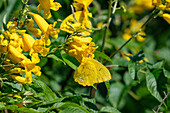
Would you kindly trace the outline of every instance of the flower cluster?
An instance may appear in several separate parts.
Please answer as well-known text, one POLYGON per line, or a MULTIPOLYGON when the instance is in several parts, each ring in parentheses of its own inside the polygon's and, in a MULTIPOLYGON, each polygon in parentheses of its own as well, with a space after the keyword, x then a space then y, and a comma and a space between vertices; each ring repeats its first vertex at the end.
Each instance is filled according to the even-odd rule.
POLYGON ((153 0, 152 3, 152 4, 156 6, 156 8, 162 11, 163 11, 162 17, 170 24, 170 14, 166 13, 163 12, 166 11, 170 11, 170 0, 153 0))
POLYGON ((91 12, 90 14, 87 8, 91 3, 94 0, 74 0, 77 2, 72 4, 75 8, 76 12, 73 12, 73 14, 69 15, 62 23, 60 27, 60 29, 67 32, 71 34, 66 45, 67 45, 66 50, 67 50, 69 55, 76 58, 81 64, 80 65, 77 69, 74 74, 74 77, 75 81, 84 86, 92 86, 93 84, 103 82, 111 79, 111 77, 110 73, 107 68, 100 63, 98 61, 94 60, 94 51, 99 47, 95 47, 95 43, 93 42, 91 37, 89 37, 92 31, 91 29, 92 27, 89 17, 92 17, 91 12))
MULTIPOLYGON (((134 33, 143 25, 143 22, 140 22, 135 19, 131 19, 129 28, 126 28, 124 31, 124 33, 122 37, 124 38, 122 39, 129 40, 134 33)), ((146 39, 141 36, 140 35, 146 36, 144 35, 146 35, 144 31, 144 29, 141 29, 143 30, 139 32, 140 34, 139 36, 138 34, 136 38, 137 40, 137 41, 141 42, 145 40, 146 39)))
POLYGON ((90 16, 91 18, 91 12, 90 14, 87 8, 90 4, 91 4, 92 0, 85 0, 79 1, 81 0, 76 0, 76 3, 73 3, 74 8, 75 6, 76 12, 73 13, 75 14, 72 14, 67 17, 64 20, 61 25, 60 28, 62 30, 72 34, 70 38, 69 37, 69 42, 67 43, 68 47, 65 49, 67 50, 69 55, 75 57, 80 63, 85 62, 85 59, 91 57, 89 58, 94 58, 94 54, 92 53, 98 48, 93 46, 95 46, 95 43, 93 42, 91 37, 87 37, 89 36, 91 32, 90 28, 92 28, 91 22, 90 21, 88 17, 90 16))
POLYGON ((152 10, 154 6, 152 4, 152 0, 134 0, 134 1, 133 5, 129 8, 129 11, 132 13, 140 14, 145 13, 143 12, 147 9, 148 10, 152 10))
MULTIPOLYGON (((49 25, 40 15, 29 12, 28 14, 33 16, 33 18, 27 19, 24 21, 21 20, 12 22, 11 20, 6 26, 6 30, 0 35, 0 56, 4 56, 5 60, 0 64, 6 65, 5 70, 9 72, 10 77, 22 84, 30 83, 34 80, 32 80, 32 75, 30 74, 34 73, 37 77, 41 75, 41 69, 39 66, 35 65, 40 62, 40 57, 38 56, 46 56, 49 50, 48 46, 51 44, 49 37, 49 35, 50 35, 55 38, 59 37, 58 36, 59 29, 55 29, 56 22, 55 21, 53 25, 51 24, 49 25), (40 29, 34 28, 34 23, 33 19, 34 19, 40 29), (34 39, 33 36, 38 38, 34 39), (14 64, 16 65, 11 65, 14 64)), ((54 10, 58 9, 58 7, 61 7, 59 3, 54 3, 50 0, 48 1, 48 5, 44 4, 41 0, 39 0, 40 4, 37 9, 40 9, 44 8, 44 13, 48 13, 50 15, 48 11, 45 11, 48 9, 47 6, 54 10)), ((47 16, 47 14, 43 14, 46 15, 44 16, 49 18, 51 16, 47 16)))
POLYGON ((48 24, 46 20, 52 17, 50 10, 56 11, 62 6, 53 0, 39 0, 40 4, 36 7, 39 13, 42 9, 44 12, 42 17, 38 14, 31 12, 27 10, 23 12, 26 16, 24 21, 20 19, 16 21, 12 22, 8 22, 6 29, 0 36, 0 56, 4 56, 5 60, 1 64, 6 66, 4 71, 7 71, 11 78, 22 84, 30 83, 33 81, 32 76, 32 72, 37 76, 41 76, 41 68, 36 64, 40 62, 40 56, 44 57, 48 55, 49 50, 49 46, 51 45, 50 37, 57 39, 60 29, 64 31, 70 33, 70 35, 66 42, 62 45, 66 45, 65 48, 69 55, 76 58, 81 64, 80 65, 75 72, 74 77, 75 81, 84 86, 92 86, 93 84, 103 82, 111 79, 111 75, 107 68, 100 63, 94 59, 94 53, 97 48, 92 40, 90 36, 92 31, 92 25, 89 17, 92 17, 92 14, 88 12, 88 7, 92 2, 94 0, 75 0, 75 3, 73 3, 75 10, 72 14, 65 18, 62 22, 59 29, 55 28, 57 23, 56 21, 52 24, 48 24), (39 28, 34 28, 34 21, 35 21, 39 28))

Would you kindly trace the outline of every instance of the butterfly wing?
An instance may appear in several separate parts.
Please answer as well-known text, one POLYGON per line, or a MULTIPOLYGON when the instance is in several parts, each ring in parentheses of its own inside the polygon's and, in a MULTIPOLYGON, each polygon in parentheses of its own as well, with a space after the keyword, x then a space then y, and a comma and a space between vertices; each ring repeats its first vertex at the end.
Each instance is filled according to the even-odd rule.
POLYGON ((94 59, 89 59, 91 63, 92 62, 94 64, 97 70, 97 76, 96 80, 97 82, 95 83, 99 83, 110 80, 111 79, 111 75, 108 69, 102 64, 96 60, 94 59))
POLYGON ((97 70, 93 62, 92 62, 88 60, 86 63, 81 63, 79 67, 77 69, 74 74, 74 80, 80 84, 84 86, 91 86, 95 83, 97 82, 97 70))

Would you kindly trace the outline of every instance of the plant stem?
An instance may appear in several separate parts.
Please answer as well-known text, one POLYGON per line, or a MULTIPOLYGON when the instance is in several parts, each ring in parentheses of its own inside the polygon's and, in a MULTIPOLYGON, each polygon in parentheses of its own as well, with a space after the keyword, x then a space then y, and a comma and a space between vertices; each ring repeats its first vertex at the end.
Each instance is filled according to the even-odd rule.
POLYGON ((7 8, 7 0, 3 0, 4 4, 4 8, 7 8))
POLYGON ((159 11, 155 9, 149 17, 145 22, 140 28, 140 29, 137 30, 136 33, 133 34, 130 39, 125 42, 120 48, 113 53, 110 57, 111 58, 119 52, 128 42, 130 42, 131 39, 135 38, 138 34, 148 22, 150 22, 153 18, 158 12, 159 11))
POLYGON ((19 25, 19 23, 23 16, 24 16, 25 10, 25 9, 27 5, 28 0, 26 0, 23 4, 23 6, 19 14, 19 18, 17 24, 17 28, 19 25))
MULTIPOLYGON (((94 87, 91 87, 90 94, 90 95, 93 99, 95 96, 96 90, 94 87)), ((97 84, 95 84, 95 86, 97 89, 97 84)))
POLYGON ((111 19, 111 14, 114 14, 115 13, 118 1, 119 0, 115 0, 115 4, 114 5, 113 10, 111 13, 112 5, 112 0, 109 0, 108 14, 107 20, 107 24, 104 32, 104 36, 102 46, 101 52, 104 52, 104 48, 107 35, 107 34, 111 20, 112 18, 111 19))
MULTIPOLYGON (((112 18, 111 19, 111 14, 114 14, 115 13, 118 1, 119 0, 115 0, 115 5, 114 3, 113 11, 111 11, 112 7, 112 2, 113 4, 112 0, 109 0, 108 14, 107 22, 105 30, 104 35, 102 46, 101 52, 104 52, 105 41, 107 36, 107 34, 111 20, 112 18)), ((96 90, 93 86, 92 88, 91 86, 90 95, 93 99, 95 96, 95 94, 96 90)), ((95 86, 97 89, 97 84, 95 84, 95 86)))

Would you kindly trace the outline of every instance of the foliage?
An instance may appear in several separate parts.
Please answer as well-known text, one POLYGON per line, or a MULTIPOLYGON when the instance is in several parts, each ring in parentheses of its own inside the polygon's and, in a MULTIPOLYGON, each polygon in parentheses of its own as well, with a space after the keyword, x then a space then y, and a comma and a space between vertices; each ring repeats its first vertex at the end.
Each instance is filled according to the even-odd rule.
POLYGON ((169 14, 170 8, 170 1, 168 0, 115 0, 108 0, 108 2, 101 0, 54 0, 49 8, 47 4, 43 7, 42 3, 46 3, 50 0, 1 0, 0 3, 0 90, 0 112, 5 113, 9 112, 40 113, 114 113, 148 113, 157 112, 170 113, 170 107, 170 35, 169 28, 170 18, 169 14), (11 38, 12 36, 22 40, 15 42, 16 38, 11 38), (43 11, 37 8, 40 3, 43 11), (33 18, 34 22, 31 27, 31 18, 33 18), (82 80, 87 81, 84 84, 82 80), (35 35, 32 31, 36 31, 35 35), (9 23, 11 21, 14 23, 9 23))

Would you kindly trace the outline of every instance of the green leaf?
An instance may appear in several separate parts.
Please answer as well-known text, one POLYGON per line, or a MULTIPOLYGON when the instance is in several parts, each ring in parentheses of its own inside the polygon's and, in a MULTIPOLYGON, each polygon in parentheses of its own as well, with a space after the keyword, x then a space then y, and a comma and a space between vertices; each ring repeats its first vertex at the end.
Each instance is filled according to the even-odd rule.
POLYGON ((135 78, 135 65, 136 67, 135 62, 132 61, 132 59, 130 62, 129 60, 128 68, 129 74, 134 81, 135 78))
POLYGON ((165 77, 170 78, 170 72, 163 68, 163 70, 165 77))
POLYGON ((146 76, 146 84, 148 89, 152 96, 153 95, 160 103, 162 100, 162 98, 157 90, 157 83, 155 78, 153 74, 148 70, 147 69, 146 76))
POLYGON ((53 54, 51 54, 46 57, 51 58, 57 61, 59 61, 63 63, 65 64, 63 65, 66 65, 64 61, 55 55, 53 54))
POLYGON ((80 63, 76 60, 76 58, 69 56, 65 51, 61 51, 61 55, 63 59, 72 69, 76 70, 80 63))
POLYGON ((42 57, 40 61, 37 65, 41 67, 44 67, 42 66, 46 65, 47 61, 48 63, 48 58, 46 57, 42 57))
POLYGON ((124 83, 125 81, 126 86, 130 85, 133 80, 129 75, 130 74, 126 71, 123 77, 124 83))
POLYGON ((30 108, 22 107, 23 108, 18 108, 18 106, 16 105, 8 105, 6 106, 1 108, 0 106, 0 110, 5 110, 5 109, 13 111, 21 112, 28 113, 40 113, 40 112, 34 109, 30 108))
POLYGON ((59 113, 88 113, 76 107, 69 107, 65 109, 60 111, 59 113))
POLYGON ((159 61, 152 65, 154 66, 151 67, 155 68, 159 68, 158 69, 163 67, 163 66, 165 62, 165 60, 160 60, 162 61, 159 61))
MULTIPOLYGON (((170 93, 167 98, 167 105, 169 109, 170 107, 170 93)), ((168 94, 170 91, 170 84, 168 84, 166 85, 167 89, 168 94)))
POLYGON ((43 92, 41 93, 44 93, 44 100, 47 101, 52 101, 58 99, 58 97, 56 95, 46 84, 39 80, 34 79, 34 83, 35 83, 43 89, 43 92))
POLYGON ((97 56, 99 59, 99 57, 104 59, 110 62, 112 62, 112 59, 109 57, 104 53, 96 50, 94 53, 96 58, 97 56))
POLYGON ((119 100, 122 100, 120 99, 122 92, 123 94, 124 85, 122 83, 118 82, 111 84, 110 89, 110 93, 109 100, 114 107, 117 107, 119 104, 119 100))
POLYGON ((16 110, 22 112, 27 113, 40 113, 40 112, 34 109, 30 108, 22 107, 23 108, 19 108, 16 110))
POLYGON ((105 85, 107 89, 107 101, 109 99, 110 89, 110 85, 109 81, 105 81, 105 85))
POLYGON ((0 111, 1 109, 1 108, 5 107, 5 104, 2 102, 0 102, 0 111))
POLYGON ((4 107, 3 110, 7 109, 10 110, 15 111, 19 108, 18 107, 17 105, 8 105, 4 107))
POLYGON ((69 113, 67 112, 74 113, 88 113, 90 112, 86 110, 86 109, 75 103, 67 102, 59 102, 61 103, 57 103, 53 105, 50 109, 50 110, 55 109, 61 112, 62 113, 69 113))
POLYGON ((105 113, 122 113, 116 109, 116 108, 108 106, 104 107, 103 106, 99 112, 100 113, 104 112, 105 113))
POLYGON ((4 88, 6 89, 3 89, 7 92, 12 91, 21 91, 22 89, 22 87, 20 83, 16 83, 8 82, 3 82, 4 88))

